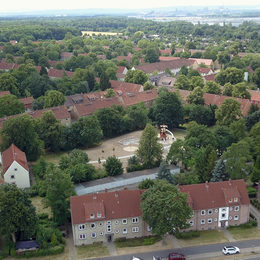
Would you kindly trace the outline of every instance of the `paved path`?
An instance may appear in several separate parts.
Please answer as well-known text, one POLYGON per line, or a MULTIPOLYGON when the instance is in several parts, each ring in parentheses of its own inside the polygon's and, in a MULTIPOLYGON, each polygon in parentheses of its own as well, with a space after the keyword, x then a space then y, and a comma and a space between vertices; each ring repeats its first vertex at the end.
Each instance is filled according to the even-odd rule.
POLYGON ((107 242, 109 243, 104 243, 104 244, 107 248, 111 256, 117 256, 118 254, 116 248, 115 243, 111 242, 112 243, 107 242))
POLYGON ((249 208, 250 212, 257 220, 258 225, 258 229, 260 229, 260 212, 251 204, 250 203, 249 208))
POLYGON ((71 225, 69 225, 69 236, 67 240, 66 239, 69 248, 69 252, 70 260, 77 260, 77 258, 75 248, 73 239, 73 235, 71 225))
POLYGON ((236 241, 233 237, 231 233, 230 233, 228 229, 224 229, 223 232, 226 237, 227 238, 229 242, 232 242, 236 241))

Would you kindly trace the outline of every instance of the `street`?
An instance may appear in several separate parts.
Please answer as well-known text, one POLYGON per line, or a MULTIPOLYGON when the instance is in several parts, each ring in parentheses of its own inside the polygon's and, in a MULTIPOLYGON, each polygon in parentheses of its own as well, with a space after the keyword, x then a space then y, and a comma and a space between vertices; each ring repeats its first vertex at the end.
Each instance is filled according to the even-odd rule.
MULTIPOLYGON (((186 259, 207 259, 202 255, 208 253, 208 257, 215 257, 223 255, 221 251, 224 246, 227 245, 233 245, 237 246, 241 249, 241 253, 243 253, 243 249, 248 249, 246 250, 254 251, 255 248, 259 248, 260 246, 260 239, 254 239, 256 240, 251 240, 239 241, 232 243, 226 243, 216 244, 197 246, 183 248, 170 250, 167 250, 151 252, 142 253, 130 255, 125 255, 109 257, 101 258, 94 258, 97 260, 130 260, 133 255, 139 257, 140 257, 145 260, 151 260, 153 256, 159 256, 164 258, 168 258, 167 257, 170 252, 176 251, 183 254, 188 258, 186 259)), ((259 257, 257 258, 251 258, 254 259, 259 259, 259 257)))

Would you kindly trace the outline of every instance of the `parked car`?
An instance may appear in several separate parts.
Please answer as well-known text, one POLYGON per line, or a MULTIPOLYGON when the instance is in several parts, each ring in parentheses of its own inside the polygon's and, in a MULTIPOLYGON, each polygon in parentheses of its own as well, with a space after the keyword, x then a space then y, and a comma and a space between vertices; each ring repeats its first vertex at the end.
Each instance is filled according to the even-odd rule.
POLYGON ((234 246, 225 246, 222 250, 223 254, 228 255, 236 254, 240 253, 240 249, 238 247, 234 246))
POLYGON ((133 260, 144 260, 141 258, 133 256, 132 259, 133 260))
POLYGON ((168 260, 185 260, 186 259, 184 255, 176 252, 171 252, 173 253, 169 253, 168 258, 168 260))

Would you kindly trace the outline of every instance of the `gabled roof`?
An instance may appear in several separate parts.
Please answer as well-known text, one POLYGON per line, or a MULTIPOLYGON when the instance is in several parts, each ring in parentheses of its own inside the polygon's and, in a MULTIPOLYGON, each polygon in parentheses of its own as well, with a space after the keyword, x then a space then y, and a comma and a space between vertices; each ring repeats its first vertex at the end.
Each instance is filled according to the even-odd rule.
POLYGON ((53 107, 40 110, 36 110, 29 113, 33 118, 38 118, 42 117, 43 113, 47 111, 52 111, 54 115, 57 120, 62 120, 68 118, 70 118, 70 115, 65 106, 56 106, 58 107, 53 107))
POLYGON ((217 73, 213 73, 215 74, 212 74, 204 76, 202 77, 207 81, 214 81, 215 79, 215 75, 216 77, 217 73))
POLYGON ((0 91, 0 97, 4 96, 5 95, 10 95, 11 94, 9 90, 7 91, 0 91))
POLYGON ((189 194, 192 201, 192 206, 193 210, 211 209, 214 208, 225 207, 230 205, 229 201, 232 197, 232 205, 237 204, 245 205, 249 205, 250 202, 246 188, 246 184, 244 180, 229 180, 231 181, 218 182, 214 182, 198 184, 179 186, 179 191, 189 194), (235 204, 233 199, 237 196, 238 200, 235 204))
POLYGON ((2 62, 1 60, 0 65, 0 70, 10 70, 14 68, 15 64, 16 63, 10 63, 2 62))
POLYGON ((164 71, 167 69, 178 69, 182 67, 183 66, 187 66, 187 67, 191 66, 194 62, 193 60, 185 59, 175 59, 177 60, 165 61, 158 62, 147 64, 135 66, 135 68, 141 70, 146 73, 152 73, 155 71, 164 71))
POLYGON ((248 90, 251 96, 251 101, 258 101, 259 105, 260 103, 260 91, 258 90, 248 90))
POLYGON ((212 70, 210 68, 206 68, 198 67, 197 70, 200 74, 207 74, 212 70))
POLYGON ((171 56, 171 49, 169 48, 167 48, 163 50, 160 50, 160 53, 163 54, 170 54, 171 56))
POLYGON ((54 69, 49 69, 48 72, 48 76, 54 78, 62 78, 64 74, 64 73, 71 78, 74 74, 74 72, 67 71, 54 69))
POLYGON ((70 203, 72 219, 72 224, 80 224, 88 222, 93 222, 98 220, 96 216, 100 212, 103 220, 107 220, 127 218, 143 216, 140 205, 141 201, 141 194, 144 192, 140 190, 120 190, 120 191, 97 193, 87 195, 79 196, 74 196, 70 198, 70 203), (90 218, 90 214, 94 214, 95 218, 93 219, 90 218))
POLYGON ((122 93, 130 92, 137 93, 141 91, 142 91, 142 85, 138 84, 131 83, 119 81, 114 80, 110 80, 111 86, 115 91, 120 91, 118 90, 122 91, 122 93))
POLYGON ((18 100, 24 104, 26 108, 31 107, 34 100, 34 98, 32 97, 25 97, 27 98, 22 98, 18 100))
POLYGON ((176 57, 166 56, 159 56, 159 61, 169 61, 176 60, 180 59, 180 57, 176 57))
POLYGON ((190 60, 194 60, 195 61, 199 64, 203 64, 207 66, 211 66, 213 64, 213 60, 211 59, 205 59, 193 58, 189 58, 190 60))
POLYGON ((117 73, 123 73, 126 68, 125 66, 117 66, 117 73))
POLYGON ((25 153, 21 151, 18 147, 13 144, 11 144, 11 146, 2 153, 2 161, 3 171, 4 175, 5 173, 14 161, 15 161, 28 171, 30 171, 29 170, 25 153))

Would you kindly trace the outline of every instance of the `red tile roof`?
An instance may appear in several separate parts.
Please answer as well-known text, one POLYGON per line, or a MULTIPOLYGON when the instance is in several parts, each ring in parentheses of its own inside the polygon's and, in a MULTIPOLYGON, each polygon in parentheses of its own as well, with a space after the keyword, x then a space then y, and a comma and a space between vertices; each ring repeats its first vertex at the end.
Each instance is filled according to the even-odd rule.
POLYGON ((29 170, 25 153, 21 151, 18 147, 13 144, 11 146, 2 153, 2 157, 3 173, 5 173, 14 161, 15 161, 28 171, 30 171, 29 170))
POLYGON ((200 52, 198 53, 203 53, 206 51, 204 50, 191 49, 189 50, 191 55, 193 55, 195 53, 200 52))
POLYGON ((116 58, 118 61, 125 60, 128 62, 130 62, 132 57, 133 56, 117 56, 116 58))
POLYGON ((210 68, 206 68, 198 67, 197 70, 200 74, 208 74, 209 73, 211 69, 210 68))
POLYGON ((74 72, 60 70, 54 69, 49 69, 48 72, 48 76, 54 78, 62 78, 63 76, 64 71, 67 75, 68 76, 71 78, 74 74, 74 72))
POLYGON ((11 94, 10 91, 0 91, 0 97, 1 97, 5 95, 10 95, 11 94))
POLYGON ((153 102, 156 98, 158 95, 157 91, 155 90, 147 90, 147 91, 136 93, 127 93, 122 95, 122 98, 124 106, 128 107, 129 106, 134 105, 141 102, 148 103, 153 102))
POLYGON ((248 90, 251 96, 251 99, 252 103, 260 105, 260 91, 258 90, 248 90))
POLYGON ((126 68, 125 66, 118 66, 117 69, 117 73, 123 73, 126 68))
POLYGON ((171 49, 169 48, 167 48, 163 50, 160 50, 160 53, 163 54, 167 54, 171 55, 171 49))
POLYGON ((159 61, 169 61, 176 60, 180 59, 180 57, 176 57, 164 56, 160 56, 159 59, 159 61))
POLYGON ((211 59, 205 59, 193 58, 189 58, 190 60, 194 60, 195 61, 199 64, 203 64, 207 66, 209 66, 213 65, 213 60, 211 59))
POLYGON ((40 118, 42 116, 44 112, 48 111, 52 111, 54 115, 57 120, 64 120, 62 119, 70 118, 70 115, 65 106, 58 106, 56 107, 48 108, 40 110, 38 110, 28 113, 34 118, 40 118))
POLYGON ((48 62, 50 66, 50 67, 54 67, 55 65, 59 63, 63 63, 63 61, 58 61, 48 60, 48 62))
POLYGON ((94 222, 100 220, 107 220, 127 218, 143 216, 140 205, 141 201, 141 194, 144 192, 140 190, 120 190, 120 191, 97 193, 80 196, 74 196, 70 198, 70 204, 72 219, 72 224, 80 224, 88 222, 94 222), (97 218, 97 213, 101 214, 101 218, 97 218), (90 218, 90 214, 94 214, 94 219, 90 218))
POLYGON ((191 66, 194 62, 193 60, 185 59, 175 59, 177 60, 165 61, 158 62, 147 64, 135 66, 135 68, 141 70, 146 73, 152 73, 155 71, 164 71, 168 68, 169 69, 178 69, 182 67, 183 66, 187 66, 187 67, 191 66))
POLYGON ((88 102, 81 104, 75 104, 75 107, 78 113, 79 118, 80 117, 83 117, 89 115, 91 115, 95 111, 99 109, 106 108, 110 107, 114 105, 122 105, 118 97, 113 97, 111 98, 104 98, 92 101, 93 102, 88 102))
POLYGON ((111 86, 115 91, 121 91, 123 93, 129 92, 133 93, 137 93, 142 91, 142 85, 138 84, 131 83, 119 81, 114 80, 110 80, 111 86))
POLYGON ((6 63, 1 61, 0 64, 0 70, 10 70, 14 68, 15 64, 13 63, 6 63))
POLYGON ((204 76, 202 77, 207 81, 214 81, 215 77, 217 74, 218 73, 213 73, 215 74, 212 74, 204 76))
POLYGON ((73 55, 73 53, 71 52, 63 52, 60 54, 62 60, 63 59, 70 59, 73 55))
POLYGON ((22 98, 18 100, 23 103, 26 109, 27 108, 32 108, 32 104, 34 100, 34 98, 32 97, 25 97, 27 98, 22 98))
POLYGON ((191 203, 193 210, 197 210, 217 208, 221 207, 230 206, 230 204, 235 205, 233 204, 249 205, 250 202, 246 188, 246 184, 244 180, 229 180, 231 181, 218 182, 214 182, 198 184, 179 186, 180 191, 188 194, 191 199, 191 203), (237 197, 239 202, 234 203, 234 198, 237 197), (229 199, 233 198, 232 199, 232 203, 229 203, 229 199))

